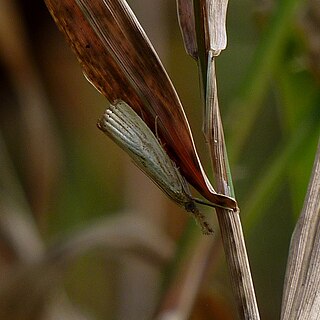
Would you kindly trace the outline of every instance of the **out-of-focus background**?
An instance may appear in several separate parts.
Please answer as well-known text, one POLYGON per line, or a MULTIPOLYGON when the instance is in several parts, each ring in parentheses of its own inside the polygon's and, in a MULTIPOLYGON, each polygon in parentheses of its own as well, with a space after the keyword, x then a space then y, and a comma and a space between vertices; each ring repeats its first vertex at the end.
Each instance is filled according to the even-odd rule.
MULTIPOLYGON (((122 151, 96 128, 96 122, 108 103, 85 79, 75 58, 41 0, 0 0, 0 187, 0 319, 150 319, 175 277, 176 260, 183 259, 194 253, 194 246, 202 236, 198 227, 186 235, 185 229, 194 223, 188 215, 169 201, 130 161, 122 151), (185 235, 190 241, 181 241, 185 235)), ((318 1, 284 0, 278 1, 230 1, 227 21, 228 47, 217 60, 219 98, 236 193, 239 203, 259 306, 263 320, 279 318, 283 282, 290 238, 306 192, 319 134, 320 114, 320 7, 318 1)), ((177 19, 175 1, 131 0, 130 4, 157 51, 176 88, 188 116, 200 155, 206 168, 210 172, 209 160, 201 131, 202 111, 196 62, 185 53, 177 19)), ((233 319, 235 308, 223 255, 220 248, 200 290, 191 315, 191 319, 233 319)), ((220 234, 216 225, 216 238, 220 234)))

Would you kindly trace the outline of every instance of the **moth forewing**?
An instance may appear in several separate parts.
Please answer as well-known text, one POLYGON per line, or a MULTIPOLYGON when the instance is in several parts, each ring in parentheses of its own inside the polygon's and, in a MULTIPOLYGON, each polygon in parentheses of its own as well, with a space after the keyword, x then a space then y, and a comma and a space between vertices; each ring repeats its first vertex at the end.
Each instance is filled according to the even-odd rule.
POLYGON ((150 177, 155 184, 159 187, 174 201, 178 204, 184 207, 187 211, 192 213, 202 228, 203 233, 207 234, 213 232, 212 228, 205 218, 203 214, 199 211, 193 198, 191 197, 187 182, 181 174, 175 164, 169 157, 154 134, 145 123, 131 107, 124 102, 120 100, 109 106, 101 118, 98 123, 98 127, 114 141, 125 151, 129 154, 133 161, 144 173, 150 177))
POLYGON ((191 198, 187 189, 187 185, 184 179, 169 157, 167 155, 157 139, 141 118, 123 101, 118 101, 107 109, 99 122, 99 128, 109 135, 122 149, 129 153, 135 164, 149 176, 174 200, 182 204, 191 198))

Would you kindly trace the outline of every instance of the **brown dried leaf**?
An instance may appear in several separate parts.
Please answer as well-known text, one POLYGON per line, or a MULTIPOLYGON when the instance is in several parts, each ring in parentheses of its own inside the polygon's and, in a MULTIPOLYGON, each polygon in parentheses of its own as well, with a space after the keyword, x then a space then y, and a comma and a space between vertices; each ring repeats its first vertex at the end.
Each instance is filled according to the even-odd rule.
POLYGON ((188 181, 205 197, 212 202, 224 206, 235 208, 236 204, 234 200, 224 196, 216 194, 204 172, 199 160, 188 123, 180 101, 174 88, 151 44, 131 10, 124 0, 99 0, 95 1, 83 0, 45 0, 47 5, 59 28, 63 31, 77 56, 88 79, 110 102, 120 99, 128 103, 142 118, 153 132, 157 135, 170 157, 174 161, 188 181))
POLYGON ((197 60, 198 56, 197 42, 196 38, 195 21, 193 4, 193 0, 177 0, 177 7, 179 23, 184 43, 186 51, 192 57, 197 60))

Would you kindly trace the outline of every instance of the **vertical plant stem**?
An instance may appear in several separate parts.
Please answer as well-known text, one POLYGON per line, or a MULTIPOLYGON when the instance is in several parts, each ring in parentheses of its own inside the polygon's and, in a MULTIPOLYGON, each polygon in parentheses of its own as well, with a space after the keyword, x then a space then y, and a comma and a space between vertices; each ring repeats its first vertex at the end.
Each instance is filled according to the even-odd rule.
MULTIPOLYGON (((240 218, 239 211, 235 212, 219 208, 216 208, 219 223, 227 262, 231 277, 232 286, 236 300, 238 312, 241 319, 260 319, 253 284, 240 218)), ((227 156, 223 130, 220 114, 218 101, 215 68, 215 58, 210 50, 208 55, 207 90, 206 106, 208 111, 206 119, 207 123, 208 132, 205 133, 210 149, 212 162, 215 173, 217 192, 234 197, 234 193, 230 171, 227 156)))

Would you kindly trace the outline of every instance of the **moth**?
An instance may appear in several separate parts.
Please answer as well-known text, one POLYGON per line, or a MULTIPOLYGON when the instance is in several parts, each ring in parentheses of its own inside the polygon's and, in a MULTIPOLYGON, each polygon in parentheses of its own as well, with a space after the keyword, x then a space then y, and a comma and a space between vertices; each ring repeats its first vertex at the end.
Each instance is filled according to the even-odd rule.
MULTIPOLYGON (((113 102, 117 99, 125 100, 134 111, 138 113, 160 141, 168 155, 179 167, 179 171, 186 181, 198 191, 208 202, 237 210, 237 204, 236 200, 228 196, 217 193, 212 186, 203 168, 196 149, 188 121, 177 93, 150 41, 126 0, 44 0, 56 23, 67 39, 79 61, 86 77, 94 87, 110 101, 113 102), (157 132, 151 127, 157 123, 157 132)), ((189 1, 180 2, 181 6, 188 5, 189 1)), ((184 19, 190 19, 187 11, 184 19)), ((224 20, 218 20, 217 28, 224 20)), ((214 29, 219 33, 222 28, 214 29)), ((189 3, 189 12, 193 7, 189 3)), ((203 75, 207 74, 205 69, 203 75)))
POLYGON ((211 234, 213 230, 209 223, 197 207, 197 203, 205 204, 216 207, 220 205, 208 203, 192 197, 187 183, 185 179, 181 174, 175 163, 171 160, 155 135, 141 118, 128 104, 121 100, 119 100, 109 106, 97 124, 98 128, 106 134, 126 152, 127 152, 135 164, 166 194, 175 202, 193 215, 200 226, 204 234, 211 234))

